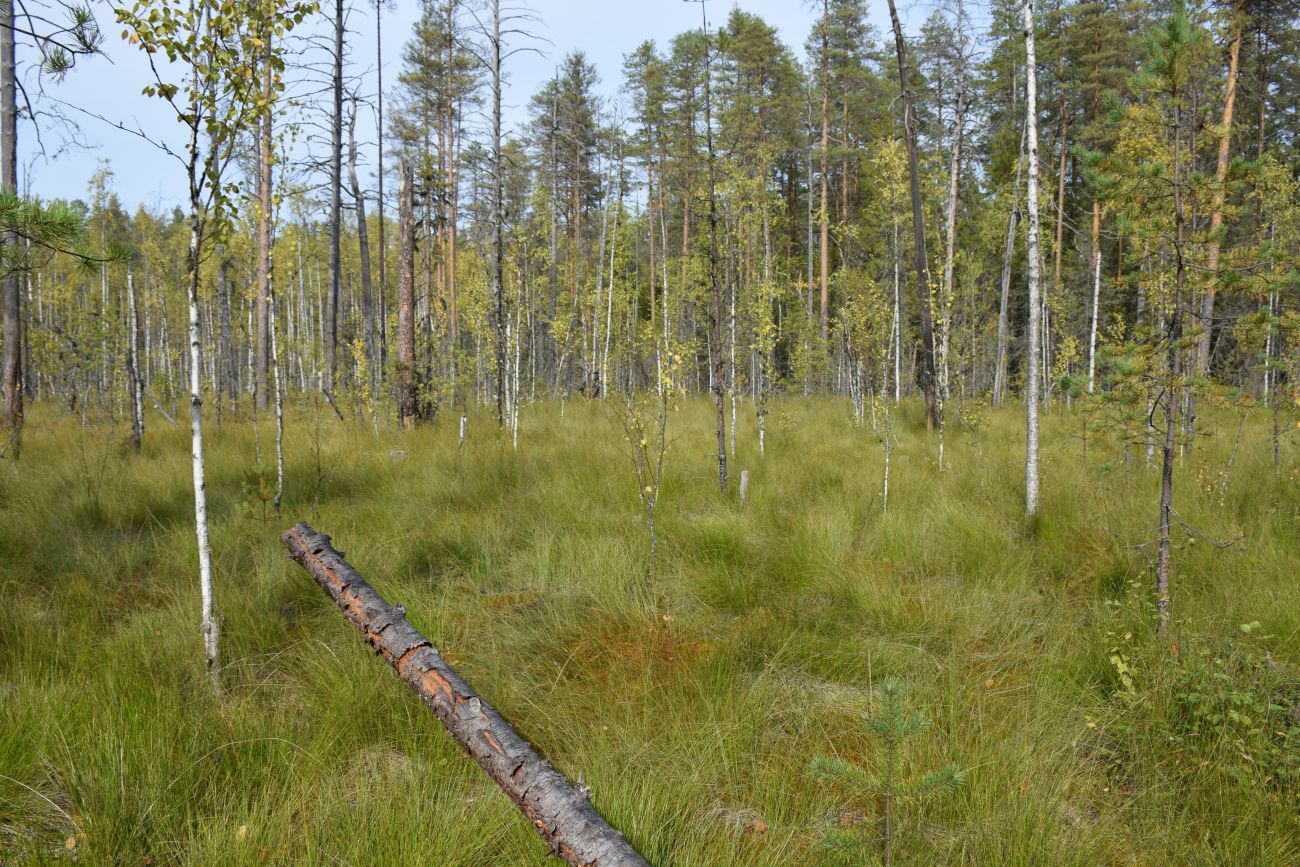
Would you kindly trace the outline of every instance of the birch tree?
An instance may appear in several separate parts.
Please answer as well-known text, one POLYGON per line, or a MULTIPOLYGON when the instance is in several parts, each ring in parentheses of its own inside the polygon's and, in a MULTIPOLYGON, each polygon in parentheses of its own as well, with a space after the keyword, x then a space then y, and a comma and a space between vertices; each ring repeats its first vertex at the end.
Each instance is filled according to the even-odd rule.
POLYGON ((1023 7, 1023 29, 1026 51, 1026 110, 1025 119, 1027 162, 1027 239, 1028 273, 1028 314, 1025 387, 1024 396, 1026 407, 1026 459, 1025 470, 1026 514, 1031 517, 1036 513, 1039 494, 1039 426, 1040 328, 1041 305, 1040 298, 1040 263, 1039 170, 1037 112, 1037 85, 1033 1, 1025 0, 1023 7))
MULTIPOLYGON (((200 319, 200 263, 204 244, 229 231, 231 204, 239 186, 221 181, 224 155, 228 153, 227 145, 260 113, 260 81, 246 73, 246 58, 259 55, 259 36, 284 33, 298 24, 315 8, 313 4, 282 5, 270 1, 236 6, 222 0, 141 0, 129 7, 115 7, 115 14, 128 40, 146 53, 154 79, 142 92, 167 102, 184 128, 185 144, 179 152, 162 141, 157 146, 185 169, 189 207, 186 276, 189 317, 188 326, 191 458, 201 602, 201 629, 206 667, 214 688, 220 688, 220 629, 213 584, 212 554, 209 540, 202 414, 202 335, 200 319), (179 81, 168 80, 171 72, 178 73, 179 81)), ((282 70, 282 60, 273 55, 270 61, 282 70)))

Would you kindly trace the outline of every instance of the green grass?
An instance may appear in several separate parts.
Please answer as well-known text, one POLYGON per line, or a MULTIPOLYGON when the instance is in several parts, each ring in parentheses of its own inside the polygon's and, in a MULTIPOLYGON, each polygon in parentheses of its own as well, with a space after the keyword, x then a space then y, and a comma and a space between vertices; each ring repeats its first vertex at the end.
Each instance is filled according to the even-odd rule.
POLYGON ((187 435, 152 417, 142 457, 127 453, 123 428, 90 430, 44 406, 33 413, 21 462, 0 461, 0 863, 185 864, 544 864, 544 848, 529 826, 281 550, 277 535, 298 519, 329 533, 362 574, 433 639, 465 677, 568 776, 591 785, 595 805, 656 865, 833 864, 817 844, 827 824, 876 811, 810 779, 807 763, 818 753, 870 765, 876 748, 865 727, 879 677, 897 676, 934 726, 908 748, 908 773, 959 763, 968 781, 956 794, 901 811, 897 856, 908 864, 1300 864, 1300 745, 1281 730, 1300 726, 1300 499, 1293 441, 1275 477, 1262 411, 1254 414, 1226 492, 1204 493, 1197 481, 1224 469, 1239 418, 1211 414, 1178 468, 1176 510, 1203 538, 1180 533, 1174 555, 1172 636, 1160 642, 1150 617, 1158 474, 1100 438, 1083 454, 1079 418, 1052 412, 1045 418, 1041 518, 1023 521, 1023 421, 1015 408, 993 414, 982 432, 949 431, 949 469, 941 473, 915 405, 903 408, 887 518, 880 511, 881 448, 870 430, 853 429, 844 401, 783 401, 760 460, 750 405, 743 406, 735 468, 752 473, 746 506, 719 500, 708 405, 696 401, 677 414, 660 517, 660 570, 646 576, 647 542, 619 426, 603 405, 581 402, 526 409, 518 452, 483 418, 459 449, 453 422, 406 435, 322 419, 318 506, 312 417, 290 413, 285 513, 264 523, 243 490, 254 462, 252 427, 243 421, 207 431, 216 591, 224 619, 224 693, 214 697, 202 668, 187 435), (1230 704, 1265 706, 1249 723, 1192 724, 1181 696, 1201 659, 1230 704), (1133 670, 1126 688, 1112 656, 1133 670))

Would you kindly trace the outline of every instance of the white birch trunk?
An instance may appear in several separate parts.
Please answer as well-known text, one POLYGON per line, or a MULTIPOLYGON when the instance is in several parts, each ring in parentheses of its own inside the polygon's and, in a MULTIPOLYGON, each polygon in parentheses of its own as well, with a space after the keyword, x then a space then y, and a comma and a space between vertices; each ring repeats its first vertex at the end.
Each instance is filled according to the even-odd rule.
POLYGON ((733 455, 736 451, 737 401, 736 387, 736 294, 735 287, 733 284, 730 301, 730 373, 728 379, 728 386, 730 405, 730 448, 733 455))
POLYGON ((1026 408, 1026 514, 1032 516, 1036 513, 1039 493, 1039 405, 1041 303, 1039 280, 1039 186, 1036 74, 1033 7, 1033 0, 1025 0, 1023 7, 1023 23, 1026 48, 1026 132, 1028 153, 1027 190, 1028 217, 1027 242, 1029 295, 1028 302, 1029 319, 1027 328, 1028 346, 1025 354, 1027 371, 1024 393, 1026 408))
POLYGON ((897 405, 901 400, 901 312, 900 279, 899 225, 896 218, 893 225, 893 271, 894 283, 893 336, 894 400, 897 405))
POLYGON ((201 597, 201 625, 207 669, 215 687, 219 682, 219 629, 214 600, 211 553, 208 528, 201 407, 202 371, 201 367, 200 310, 198 291, 199 232, 196 213, 192 218, 190 245, 190 266, 195 269, 189 280, 189 313, 188 334, 190 347, 189 356, 190 411, 192 450, 192 465, 201 597))
POLYGON ((277 487, 274 502, 275 513, 279 515, 284 491, 283 410, 281 371, 277 337, 276 300, 273 281, 273 273, 268 262, 268 321, 270 357, 274 382, 274 405, 276 428, 277 487))
POLYGON ((1094 266, 1092 301, 1092 312, 1089 341, 1089 359, 1088 392, 1093 394, 1095 387, 1095 376, 1096 368, 1095 359, 1097 343, 1099 320, 1099 301, 1101 282, 1101 251, 1099 244, 1093 252, 1094 266))
POLYGON ((130 381, 131 393, 132 427, 132 440, 135 451, 139 453, 141 449, 144 430, 144 413, 143 409, 144 385, 140 370, 139 333, 139 315, 132 270, 128 269, 126 274, 127 296, 127 327, 126 364, 130 381))

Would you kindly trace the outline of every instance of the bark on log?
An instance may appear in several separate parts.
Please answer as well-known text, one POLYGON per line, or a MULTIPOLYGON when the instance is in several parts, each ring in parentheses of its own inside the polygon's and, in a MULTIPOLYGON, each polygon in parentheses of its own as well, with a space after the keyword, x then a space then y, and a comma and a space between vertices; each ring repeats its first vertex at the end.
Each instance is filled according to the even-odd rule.
POLYGON ((330 537, 301 522, 281 536, 290 557, 304 567, 358 629, 366 640, 397 672, 444 724, 450 734, 500 786, 548 843, 549 853, 581 867, 648 867, 648 862, 594 810, 590 802, 513 730, 511 726, 450 667, 433 645, 406 620, 403 606, 389 604, 345 561, 343 553, 332 548, 330 537))

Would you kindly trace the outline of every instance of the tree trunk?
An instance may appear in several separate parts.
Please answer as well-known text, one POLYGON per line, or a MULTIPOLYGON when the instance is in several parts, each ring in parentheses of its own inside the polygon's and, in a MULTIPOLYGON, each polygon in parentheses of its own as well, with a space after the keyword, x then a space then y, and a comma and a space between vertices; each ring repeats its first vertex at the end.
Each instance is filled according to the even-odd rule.
POLYGON ((273 504, 276 515, 280 514, 285 485, 284 476, 284 452, 283 448, 284 432, 283 403, 281 367, 276 328, 276 301, 273 281, 268 288, 268 324, 270 348, 271 371, 274 387, 274 404, 276 428, 275 444, 277 467, 277 485, 273 504))
POLYGON ((899 75, 904 107, 904 124, 909 167, 909 176, 913 218, 915 267, 917 273, 921 336, 921 361, 917 377, 926 402, 927 427, 933 429, 936 422, 935 389, 935 353, 930 283, 918 160, 916 122, 913 111, 907 62, 906 46, 894 0, 888 0, 895 40, 899 75))
POLYGON ((258 125, 259 135, 258 187, 259 191, 255 317, 255 406, 258 413, 268 410, 268 383, 269 339, 268 297, 270 277, 272 198, 272 110, 271 106, 272 82, 272 38, 269 32, 264 34, 264 54, 262 60, 262 99, 264 103, 258 125))
MULTIPOLYGON (((127 327, 125 360, 131 393, 132 445, 137 454, 141 452, 144 429, 143 395, 144 387, 143 379, 139 367, 139 315, 132 270, 128 269, 126 276, 127 300, 127 327)), ((216 401, 220 402, 220 394, 216 394, 216 401)))
POLYGON ((457 0, 448 0, 446 30, 448 35, 444 62, 446 94, 445 114, 447 151, 445 181, 446 185, 445 240, 445 275, 449 310, 450 366, 453 402, 457 393, 457 351, 459 344, 459 312, 457 258, 460 135, 453 79, 455 64, 456 12, 457 0))
POLYGON ((574 788, 451 668, 434 646, 407 621, 402 605, 390 605, 332 548, 330 538, 301 523, 285 533, 281 539, 293 559, 306 569, 365 639, 404 680, 439 719, 451 735, 512 800, 550 847, 550 852, 573 864, 591 867, 649 867, 647 863, 617 830, 610 826, 592 807, 586 790, 574 788))
POLYGON ((1091 319, 1089 333, 1088 362, 1088 393, 1093 393, 1095 389, 1096 361, 1096 353, 1099 325, 1099 311, 1101 280, 1101 261, 1100 234, 1101 212, 1100 202, 1094 198, 1092 209, 1092 286, 1091 319))
POLYGON ((806 283, 807 288, 806 301, 806 312, 811 328, 811 320, 813 313, 813 296, 815 285, 815 259, 813 191, 813 130, 810 103, 809 108, 808 131, 809 140, 806 170, 807 199, 806 220, 806 268, 807 272, 806 283))
POLYGON ((1229 66, 1221 124, 1221 136, 1218 150, 1212 210, 1210 221, 1206 269, 1210 278, 1201 299, 1200 316, 1202 330, 1199 336, 1197 350, 1197 375, 1207 376, 1210 368, 1210 356, 1217 282, 1217 269, 1221 244, 1220 233, 1222 229, 1226 178, 1229 163, 1231 135, 1243 24, 1243 14, 1234 6, 1233 13, 1234 24, 1229 56, 1229 66))
POLYGON ((701 4, 704 16, 705 56, 705 106, 706 140, 709 175, 709 263, 711 298, 710 337, 713 388, 715 401, 719 485, 724 498, 729 490, 725 426, 725 362, 722 345, 724 324, 721 291, 718 272, 718 225, 716 183, 716 158, 712 125, 711 84, 711 67, 712 49, 709 40, 706 6, 701 4))
POLYGON ((379 347, 378 368, 380 380, 384 378, 387 358, 386 277, 386 241, 384 185, 384 119, 383 63, 382 14, 383 0, 375 2, 376 16, 376 43, 377 59, 376 63, 377 85, 376 97, 377 117, 377 216, 378 248, 378 316, 379 328, 378 343, 379 347))
POLYGON ((1157 611, 1160 636, 1167 636, 1170 613, 1170 573, 1174 450, 1176 433, 1179 383, 1183 351, 1181 347, 1186 264, 1185 259, 1185 223, 1182 172, 1181 110, 1177 86, 1173 89, 1174 123, 1173 181, 1176 272, 1172 316, 1168 326, 1166 383, 1164 388, 1165 412, 1165 429, 1162 450, 1159 539, 1157 570, 1157 611))
MULTIPOLYGON (((938 366, 937 401, 937 420, 939 436, 938 455, 940 471, 944 466, 944 445, 945 423, 944 413, 950 390, 949 355, 951 332, 951 313, 955 291, 956 236, 960 194, 964 129, 965 73, 965 52, 960 48, 957 74, 958 79, 954 117, 954 131, 950 163, 945 252, 942 294, 940 300, 940 357, 938 366)), ((963 5, 959 0, 957 7, 958 29, 962 27, 964 19, 963 5)))
POLYGON ((820 231, 820 285, 819 332, 823 346, 828 340, 829 270, 829 203, 828 199, 829 173, 829 0, 823 0, 822 41, 822 83, 820 178, 820 213, 819 217, 820 231))
POLYGON ((344 0, 336 0, 335 8, 333 58, 333 112, 331 130, 329 223, 329 285, 326 300, 324 331, 325 368, 323 373, 321 387, 327 399, 332 401, 336 367, 339 309, 341 297, 341 267, 340 254, 342 159, 343 87, 344 22, 344 0))
MULTIPOLYGON (((1059 125, 1059 151, 1058 184, 1055 203, 1055 233, 1053 253, 1053 288, 1059 292, 1061 287, 1062 259, 1064 240, 1064 204, 1066 169, 1068 146, 1069 119, 1066 112, 1065 89, 1061 87, 1058 101, 1059 125)), ((1060 78, 1063 74, 1064 58, 1062 54, 1060 66, 1060 78)))
MULTIPOLYGON (((225 393, 229 400, 230 409, 233 414, 237 409, 238 393, 238 368, 234 355, 232 314, 229 269, 229 262, 224 244, 215 244, 214 256, 216 260, 219 331, 217 353, 218 357, 217 362, 222 368, 222 379, 225 384, 225 393)), ((219 404, 223 395, 217 394, 213 397, 219 404)))
POLYGON ((649 229, 648 237, 649 273, 649 321, 653 326, 656 322, 656 313, 657 297, 656 288, 657 276, 655 203, 654 170, 655 147, 654 142, 655 131, 651 129, 650 133, 651 141, 648 147, 648 156, 646 177, 647 183, 647 221, 649 229))
MULTIPOLYGON (((219 648, 219 623, 215 603, 208 526, 202 421, 200 301, 199 297, 201 225, 203 203, 200 185, 198 132, 200 121, 194 120, 191 126, 188 171, 190 212, 189 217, 190 236, 187 256, 189 369, 191 454, 201 598, 201 633, 203 637, 206 667, 214 688, 219 688, 220 653, 219 648)), ((196 65, 193 72, 193 90, 198 91, 199 72, 196 65)))
POLYGON ((1026 136, 1028 156, 1027 187, 1028 220, 1027 245, 1029 291, 1026 363, 1027 371, 1024 395, 1026 407, 1026 514, 1031 517, 1036 513, 1039 493, 1039 421, 1038 417, 1039 391, 1040 311, 1039 180, 1036 67, 1033 0, 1025 0, 1023 7, 1023 24, 1026 49, 1026 136))
POLYGON ((1001 276, 1001 287, 992 402, 995 407, 1001 405, 1005 394, 1007 370, 1008 317, 1009 298, 1016 233, 1020 210, 1020 190, 1021 172, 1024 161, 1025 138, 1023 133, 1016 166, 1015 182, 1013 186, 1012 205, 1008 225, 1001 276))
POLYGON ((398 417, 401 428, 412 428, 416 417, 417 401, 415 377, 414 243, 414 210, 411 167, 407 157, 403 156, 400 163, 399 188, 398 301, 397 346, 398 380, 398 417))
POLYGON ((496 403, 498 427, 504 427, 506 420, 506 318, 503 282, 504 232, 504 213, 501 145, 502 141, 502 55, 501 0, 492 0, 492 34, 489 40, 489 46, 492 77, 492 144, 491 148, 492 170, 492 242, 491 283, 495 337, 496 377, 496 403))
MULTIPOLYGON (((3 353, 0 357, 0 396, 3 402, 3 426, 11 431, 12 443, 10 447, 16 460, 21 450, 21 433, 24 417, 24 403, 22 361, 22 322, 20 276, 16 271, 0 276, 0 304, 3 321, 3 353)), ((14 2, 0 2, 0 188, 17 193, 16 91, 14 2)), ((6 246, 16 246, 18 238, 7 236, 0 240, 6 246)))
POLYGON ((379 354, 372 277, 370 251, 364 192, 361 188, 356 169, 357 151, 355 137, 355 126, 358 100, 353 96, 349 128, 348 168, 349 182, 356 210, 361 286, 362 315, 365 338, 364 354, 367 362, 367 382, 371 399, 377 394, 379 354))

